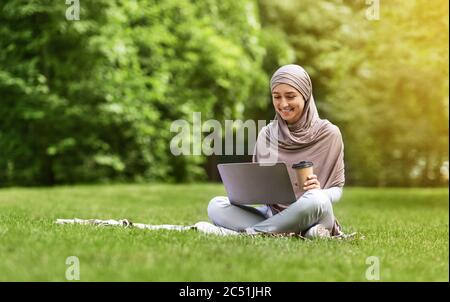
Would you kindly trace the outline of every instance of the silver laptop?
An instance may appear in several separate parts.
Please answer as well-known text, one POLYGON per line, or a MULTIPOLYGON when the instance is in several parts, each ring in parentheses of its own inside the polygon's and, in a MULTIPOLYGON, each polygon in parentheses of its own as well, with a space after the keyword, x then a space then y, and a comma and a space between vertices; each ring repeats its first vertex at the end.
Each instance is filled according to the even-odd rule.
POLYGON ((238 163, 218 164, 218 169, 228 195, 230 202, 236 204, 273 204, 278 203, 289 204, 296 201, 295 194, 288 173, 286 164, 282 161, 272 165, 265 165, 258 163, 238 163))

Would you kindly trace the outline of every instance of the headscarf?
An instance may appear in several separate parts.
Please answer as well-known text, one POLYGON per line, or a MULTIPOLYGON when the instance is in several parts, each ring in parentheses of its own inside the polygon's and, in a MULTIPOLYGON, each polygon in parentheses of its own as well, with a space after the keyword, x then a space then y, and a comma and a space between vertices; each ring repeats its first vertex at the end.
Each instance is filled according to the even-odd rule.
MULTIPOLYGON (((277 112, 273 121, 263 128, 259 133, 253 157, 253 162, 272 162, 273 160, 286 163, 291 181, 297 198, 303 193, 297 185, 296 173, 291 165, 304 160, 314 162, 313 170, 319 181, 322 189, 338 186, 342 187, 345 182, 344 167, 344 147, 342 138, 339 128, 327 120, 319 117, 312 92, 312 83, 308 73, 300 66, 292 64, 280 67, 273 75, 270 82, 271 92, 278 84, 288 84, 297 90, 302 96, 305 102, 302 114, 299 120, 293 124, 288 125, 277 112), (268 152, 277 156, 267 160, 268 152)), ((272 208, 279 211, 289 206, 280 204, 272 208)))

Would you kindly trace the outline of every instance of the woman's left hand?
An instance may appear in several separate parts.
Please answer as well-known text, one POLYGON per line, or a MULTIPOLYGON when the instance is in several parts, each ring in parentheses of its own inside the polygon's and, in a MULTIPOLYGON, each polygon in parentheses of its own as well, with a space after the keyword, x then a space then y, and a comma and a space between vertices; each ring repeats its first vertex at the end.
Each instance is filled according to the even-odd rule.
POLYGON ((317 178, 317 175, 311 174, 313 175, 311 175, 307 177, 307 181, 303 184, 303 190, 306 191, 313 189, 320 189, 320 183, 317 178))

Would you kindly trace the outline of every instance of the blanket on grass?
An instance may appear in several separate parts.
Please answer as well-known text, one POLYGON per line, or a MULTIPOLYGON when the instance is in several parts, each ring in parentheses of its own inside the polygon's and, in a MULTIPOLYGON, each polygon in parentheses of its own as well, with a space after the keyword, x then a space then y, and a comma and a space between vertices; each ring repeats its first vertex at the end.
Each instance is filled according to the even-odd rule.
MULTIPOLYGON (((75 218, 73 219, 57 219, 55 223, 60 225, 69 224, 91 225, 100 226, 109 226, 144 229, 151 230, 166 230, 181 231, 194 230, 206 234, 212 234, 220 236, 249 236, 253 237, 258 236, 281 237, 295 237, 301 239, 306 239, 306 238, 296 233, 284 233, 280 234, 268 233, 264 233, 248 234, 244 232, 238 232, 225 228, 217 226, 205 221, 201 221, 191 225, 170 225, 168 224, 154 225, 139 223, 135 223, 127 219, 123 219, 115 220, 111 219, 107 220, 93 219, 83 219, 75 218)), ((345 234, 342 232, 338 235, 329 237, 333 239, 355 239, 357 234, 356 232, 349 234, 345 234)), ((359 238, 363 240, 363 237, 359 238)))

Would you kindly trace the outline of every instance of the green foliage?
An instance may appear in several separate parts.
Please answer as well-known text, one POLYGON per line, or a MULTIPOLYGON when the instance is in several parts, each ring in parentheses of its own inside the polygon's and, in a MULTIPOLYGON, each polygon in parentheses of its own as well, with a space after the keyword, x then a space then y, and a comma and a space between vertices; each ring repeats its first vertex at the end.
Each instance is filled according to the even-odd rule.
POLYGON ((171 121, 182 118, 190 120, 192 111, 201 111, 204 117, 227 118, 242 117, 238 104, 257 102, 258 96, 249 93, 264 90, 266 78, 260 67, 263 50, 258 41, 258 24, 252 0, 229 3, 218 1, 137 1, 104 1, 81 3, 80 21, 67 21, 64 17, 66 7, 63 0, 52 6, 48 1, 11 1, 0 4, 1 35, 0 70, 0 116, 0 183, 35 184, 46 184, 113 179, 151 179, 182 180, 197 179, 205 174, 199 167, 204 158, 174 158, 170 155, 169 142, 172 135, 169 131, 171 121))
POLYGON ((192 121, 192 112, 201 111, 203 119, 273 119, 274 113, 269 97, 268 80, 273 71, 283 64, 296 63, 305 67, 312 76, 316 101, 320 114, 340 127, 344 139, 347 183, 373 185, 438 185, 449 181, 439 177, 441 165, 448 157, 448 2, 441 0, 431 6, 424 0, 381 3, 380 21, 370 21, 365 18, 366 3, 345 3, 339 0, 228 1, 208 0, 153 0, 81 1, 80 21, 65 20, 66 1, 34 0, 9 0, 0 2, 0 185, 17 184, 26 185, 121 180, 129 181, 146 180, 185 181, 205 179, 206 158, 202 156, 175 157, 170 154, 170 124, 177 119, 192 121))
MULTIPOLYGON (((295 62, 305 67, 312 76, 316 103, 321 116, 328 119, 340 127, 344 138, 347 184, 413 186, 448 184, 448 179, 442 178, 440 170, 443 163, 448 160, 448 28, 448 1, 438 1, 431 7, 427 1, 410 1, 382 2, 380 8, 380 20, 371 21, 366 18, 367 7, 364 2, 348 4, 338 0, 273 1, 261 0, 261 19, 264 26, 271 28, 275 26, 285 33, 286 39, 295 51, 295 62)), ((268 104, 267 111, 273 110, 268 104)))

